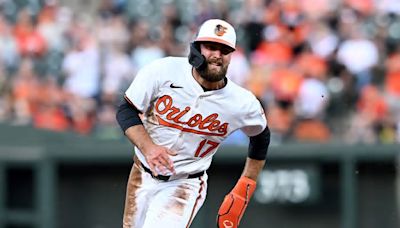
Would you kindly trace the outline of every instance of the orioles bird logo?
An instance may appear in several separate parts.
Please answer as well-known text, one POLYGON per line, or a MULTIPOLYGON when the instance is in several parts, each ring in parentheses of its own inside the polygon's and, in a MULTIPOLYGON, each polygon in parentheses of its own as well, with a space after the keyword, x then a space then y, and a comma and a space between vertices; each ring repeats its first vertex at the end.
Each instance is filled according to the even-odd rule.
POLYGON ((221 26, 223 25, 218 24, 215 29, 215 31, 214 31, 217 36, 222 36, 226 33, 227 27, 221 26))

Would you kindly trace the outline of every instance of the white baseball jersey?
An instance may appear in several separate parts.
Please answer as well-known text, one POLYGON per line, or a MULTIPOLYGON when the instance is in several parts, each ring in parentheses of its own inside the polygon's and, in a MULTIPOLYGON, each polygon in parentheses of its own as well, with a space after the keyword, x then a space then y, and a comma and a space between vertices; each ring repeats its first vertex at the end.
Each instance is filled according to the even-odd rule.
MULTIPOLYGON (((192 75, 192 67, 184 57, 166 57, 147 65, 140 70, 125 94, 126 98, 140 111, 144 114, 143 124, 154 143, 168 148, 177 152, 177 156, 171 156, 177 175, 184 174, 191 174, 206 170, 209 168, 213 156, 223 140, 233 132, 239 129, 249 136, 253 136, 262 132, 267 124, 265 115, 260 103, 252 93, 229 80, 224 88, 205 92, 201 86, 192 75)), ((136 155, 145 166, 149 167, 141 151, 135 148, 136 155)))

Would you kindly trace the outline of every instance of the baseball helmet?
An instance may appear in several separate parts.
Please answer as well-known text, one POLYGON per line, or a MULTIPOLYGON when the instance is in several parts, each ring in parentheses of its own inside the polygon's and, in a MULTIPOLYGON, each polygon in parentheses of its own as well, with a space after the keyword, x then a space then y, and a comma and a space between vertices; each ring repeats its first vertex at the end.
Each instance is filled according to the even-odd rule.
POLYGON ((201 26, 194 42, 205 41, 215 42, 223 44, 235 49, 236 45, 236 34, 234 28, 230 24, 223 20, 217 19, 212 19, 205 21, 201 26))
POLYGON ((204 56, 200 52, 198 42, 214 42, 223 44, 235 50, 236 48, 236 33, 232 25, 223 20, 217 19, 209 19, 201 25, 196 37, 194 41, 190 44, 189 63, 197 69, 200 69, 206 66, 204 56))

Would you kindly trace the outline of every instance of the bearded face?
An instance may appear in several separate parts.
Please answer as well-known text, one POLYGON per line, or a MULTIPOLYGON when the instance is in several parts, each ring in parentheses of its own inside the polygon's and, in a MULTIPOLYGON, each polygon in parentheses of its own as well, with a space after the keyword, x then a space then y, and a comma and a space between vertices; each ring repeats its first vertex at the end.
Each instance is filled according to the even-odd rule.
POLYGON ((206 42, 201 45, 201 52, 206 59, 207 65, 202 69, 198 71, 201 77, 210 82, 217 82, 225 78, 230 61, 232 49, 228 48, 224 45, 216 43, 210 42, 206 42))
POLYGON ((199 71, 200 76, 206 80, 210 82, 217 82, 225 78, 227 72, 228 66, 228 64, 224 64, 222 60, 223 59, 207 59, 207 66, 200 70, 199 71))

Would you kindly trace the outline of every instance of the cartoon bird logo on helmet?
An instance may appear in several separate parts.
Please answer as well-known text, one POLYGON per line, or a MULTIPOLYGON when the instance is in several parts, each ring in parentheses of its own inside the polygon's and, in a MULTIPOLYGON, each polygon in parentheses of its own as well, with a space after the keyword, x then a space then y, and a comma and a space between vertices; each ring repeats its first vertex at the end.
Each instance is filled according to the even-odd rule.
POLYGON ((217 24, 214 31, 217 36, 222 36, 226 33, 227 27, 221 26, 223 25, 218 24, 218 26, 217 24))

